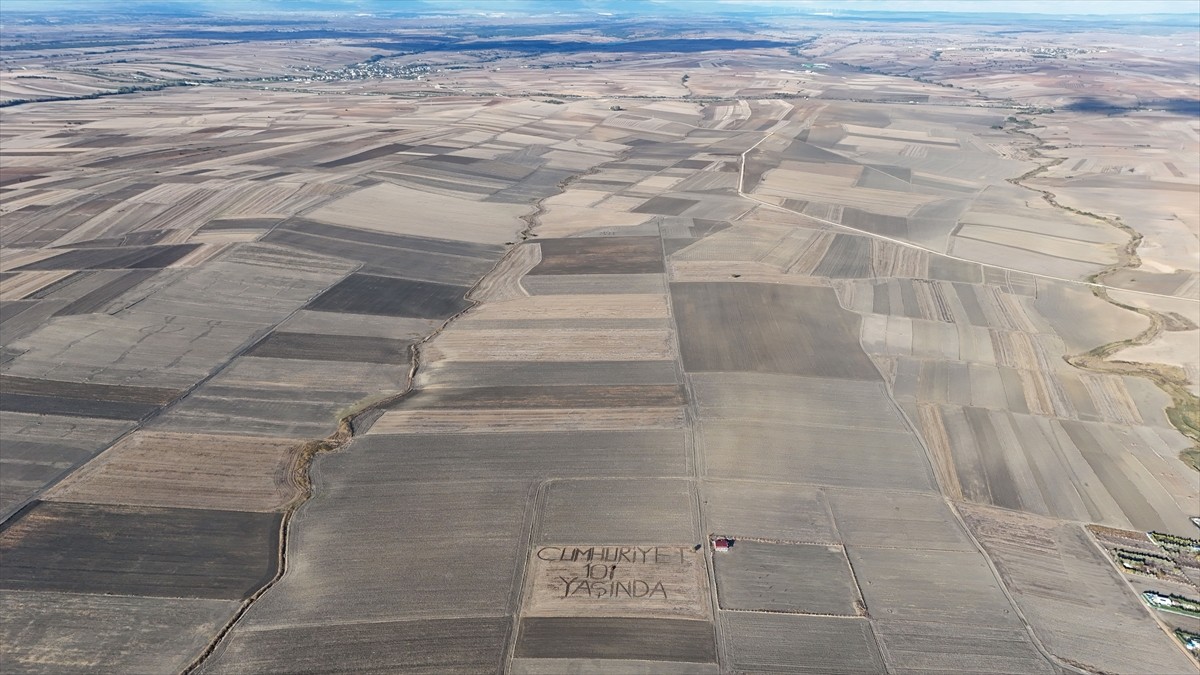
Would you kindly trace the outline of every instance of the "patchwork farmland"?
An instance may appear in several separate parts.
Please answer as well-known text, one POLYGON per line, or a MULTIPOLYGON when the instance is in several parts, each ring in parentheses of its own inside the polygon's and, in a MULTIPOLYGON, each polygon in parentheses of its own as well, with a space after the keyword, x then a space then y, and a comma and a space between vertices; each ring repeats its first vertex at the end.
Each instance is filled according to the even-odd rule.
MULTIPOLYGON (((1198 666, 1135 591, 1144 589, 1104 555, 1116 532, 1194 539, 1200 498, 1187 410, 1198 390, 1200 315, 1191 233, 1200 215, 1184 196, 1200 174, 1195 120, 1162 110, 1107 117, 1050 106, 1066 85, 965 75, 971 54, 947 54, 916 80, 876 61, 898 33, 836 29, 801 41, 785 21, 786 43, 686 52, 523 51, 527 46, 404 53, 375 37, 247 42, 159 39, 114 60, 87 46, 51 56, 5 47, 0 58, 47 80, 0 73, 5 100, 40 99, 0 110, 0 442, 0 649, 12 672, 352 673, 442 672, 1190 673, 1198 666), (163 71, 209 77, 200 85, 65 101, 163 71), (343 62, 365 72, 421 73, 420 77, 349 76, 343 62), (1161 197, 1142 214, 1131 206, 1143 189, 1161 197), (235 45, 261 45, 253 63, 235 45)), ((1157 77, 1077 66, 1094 76, 1166 92, 1181 75, 1157 77)), ((1173 592, 1195 587, 1186 569, 1170 575, 1173 592)), ((953 40, 994 39, 961 25, 953 40)))

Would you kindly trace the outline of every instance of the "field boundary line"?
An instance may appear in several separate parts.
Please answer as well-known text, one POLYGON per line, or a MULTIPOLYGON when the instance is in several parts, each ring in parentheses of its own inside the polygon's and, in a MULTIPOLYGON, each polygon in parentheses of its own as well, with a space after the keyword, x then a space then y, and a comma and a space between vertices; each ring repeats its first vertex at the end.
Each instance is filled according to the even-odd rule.
POLYGON ((510 631, 500 655, 499 672, 503 673, 511 671, 511 664, 514 658, 521 625, 522 615, 521 609, 535 581, 528 573, 530 553, 534 547, 541 525, 542 511, 550 484, 557 479, 551 478, 538 481, 532 485, 526 499, 526 511, 523 524, 522 541, 513 574, 510 591, 509 604, 510 631))

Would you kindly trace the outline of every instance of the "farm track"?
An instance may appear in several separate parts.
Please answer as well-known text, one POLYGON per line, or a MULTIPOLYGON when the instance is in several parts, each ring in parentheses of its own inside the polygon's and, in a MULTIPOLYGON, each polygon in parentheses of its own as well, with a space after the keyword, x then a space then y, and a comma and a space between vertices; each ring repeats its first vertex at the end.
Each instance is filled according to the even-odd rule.
POLYGON ((1089 286, 1094 296, 1117 307, 1146 317, 1151 322, 1147 328, 1131 338, 1111 342, 1082 353, 1063 357, 1066 362, 1080 369, 1115 375, 1130 375, 1149 379, 1172 399, 1172 406, 1166 410, 1167 417, 1177 430, 1192 441, 1194 448, 1180 452, 1181 460, 1200 472, 1200 398, 1189 391, 1186 373, 1178 366, 1111 359, 1119 350, 1149 344, 1171 328, 1189 328, 1187 320, 1144 307, 1133 306, 1112 298, 1103 279, 1121 270, 1138 268, 1142 263, 1137 251, 1144 238, 1142 234, 1116 217, 1104 216, 1063 205, 1052 192, 1028 185, 1024 182, 1062 163, 1066 159, 1046 157, 1041 151, 1047 146, 1044 140, 1018 128, 1010 132, 1027 137, 1034 143, 1029 155, 1036 160, 1048 160, 1036 168, 1016 178, 1008 179, 1014 185, 1039 193, 1045 202, 1055 208, 1092 219, 1115 228, 1126 234, 1130 238, 1118 251, 1118 262, 1088 277, 1089 286))
MULTIPOLYGON (((288 480, 295 487, 296 495, 285 509, 280 528, 277 572, 274 578, 244 601, 241 607, 200 655, 182 671, 182 675, 190 675, 198 671, 218 649, 225 638, 233 631, 255 602, 282 579, 287 569, 287 544, 294 516, 313 494, 311 470, 317 455, 341 450, 354 439, 356 433, 355 422, 373 413, 380 413, 414 393, 414 383, 421 366, 422 346, 439 336, 454 322, 482 304, 483 300, 473 297, 485 279, 496 271, 519 247, 519 243, 513 246, 464 294, 469 306, 445 320, 439 327, 411 346, 411 365, 403 391, 365 404, 344 414, 339 420, 336 431, 324 438, 311 440, 298 446, 288 480)), ((521 217, 526 224, 517 237, 518 242, 529 240, 544 210, 544 198, 535 202, 533 212, 521 217)), ((577 173, 557 185, 560 194, 570 183, 599 171, 598 167, 577 173)))

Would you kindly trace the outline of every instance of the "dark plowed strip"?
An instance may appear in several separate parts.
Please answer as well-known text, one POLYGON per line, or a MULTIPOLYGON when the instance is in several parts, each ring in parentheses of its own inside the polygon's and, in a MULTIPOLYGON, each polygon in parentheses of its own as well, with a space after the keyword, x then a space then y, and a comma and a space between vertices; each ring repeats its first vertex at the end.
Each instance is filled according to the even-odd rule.
POLYGON ((570 274, 622 274, 661 273, 664 269, 662 246, 659 237, 596 237, 590 238, 546 239, 540 241, 542 260, 530 273, 537 275, 570 274))
POLYGON ((89 400, 114 401, 163 405, 174 399, 180 393, 173 389, 71 382, 4 375, 0 377, 0 389, 6 397, 11 394, 20 394, 89 400))
POLYGON ((698 200, 685 199, 660 196, 652 198, 635 208, 632 212, 637 213, 678 216, 691 207, 697 204, 698 200))
POLYGON ((155 244, 169 233, 165 230, 150 230, 131 233, 121 237, 95 239, 76 242, 71 244, 53 247, 72 249, 147 246, 155 244))
POLYGON ((0 324, 14 318, 38 304, 36 301, 6 301, 0 303, 0 324))
POLYGON ((317 236, 394 248, 401 248, 425 252, 470 257, 498 257, 505 251, 503 246, 456 241, 407 235, 398 235, 339 226, 293 217, 279 228, 317 236))
POLYGON ((255 346, 247 355, 260 357, 345 362, 385 363, 395 364, 408 362, 408 348, 411 343, 401 340, 356 336, 319 335, 299 333, 275 332, 255 346))
POLYGON ((400 152, 412 150, 413 146, 397 143, 386 145, 361 152, 345 157, 318 164, 319 167, 326 168, 335 168, 347 165, 388 156, 400 152))
POLYGON ((113 300, 156 274, 158 270, 133 270, 107 284, 88 293, 56 312, 54 316, 62 316, 92 313, 101 309, 113 300))
POLYGON ((0 410, 37 414, 52 414, 70 416, 133 421, 140 420, 157 410, 160 406, 153 404, 51 397, 11 393, 4 391, 0 398, 0 410))
POLYGON ((423 389, 404 400, 403 408, 575 408, 640 407, 671 407, 684 405, 685 397, 680 387, 673 385, 595 385, 591 386, 504 386, 448 389, 438 388, 423 389))
POLYGON ((522 620, 514 656, 525 658, 582 658, 695 662, 708 663, 715 662, 715 633, 711 623, 704 621, 668 619, 567 617, 557 618, 541 617, 527 617, 522 620))
POLYGON ((82 271, 72 273, 33 292, 23 297, 22 300, 38 300, 46 298, 75 284, 82 282, 99 273, 96 271, 82 271))
POLYGON ((234 631, 225 644, 210 660, 211 670, 229 675, 312 673, 358 675, 382 675, 386 673, 426 674, 499 672, 510 623, 508 617, 488 617, 352 623, 329 623, 324 625, 258 630, 234 631))
POLYGON ((42 502, 34 502, 0 526, 0 588, 10 589, 153 596, 242 599, 274 577, 276 567, 280 514, 209 510, 135 507, 42 502))
POLYGON ((446 319, 467 308, 470 304, 463 298, 468 287, 363 274, 353 274, 319 296, 306 307, 312 310, 333 312, 436 319, 446 319))
POLYGON ((68 251, 53 257, 33 262, 18 268, 18 271, 45 270, 110 269, 145 269, 166 267, 182 258, 197 248, 201 244, 177 244, 179 245, 105 248, 92 248, 68 251))

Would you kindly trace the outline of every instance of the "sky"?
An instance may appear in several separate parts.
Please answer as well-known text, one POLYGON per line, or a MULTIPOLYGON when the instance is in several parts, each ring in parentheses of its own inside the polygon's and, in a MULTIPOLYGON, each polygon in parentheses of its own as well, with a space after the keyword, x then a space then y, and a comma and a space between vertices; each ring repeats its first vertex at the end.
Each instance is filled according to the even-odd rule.
POLYGON ((799 8, 818 10, 824 9, 837 10, 913 12, 981 12, 1100 15, 1133 14, 1200 14, 1200 0, 952 0, 843 0, 839 1, 817 0, 716 0, 722 4, 751 4, 775 6, 790 5, 799 8))
POLYGON ((686 11, 690 8, 706 13, 725 10, 734 13, 765 11, 774 13, 855 12, 976 12, 1114 16, 1156 14, 1191 14, 1200 17, 1200 0, 0 0, 0 11, 17 11, 60 10, 71 7, 110 10, 149 5, 176 7, 203 11, 236 12, 339 10, 347 11, 426 10, 473 10, 512 13, 544 12, 557 10, 580 11, 593 7, 600 11, 617 7, 635 12, 661 7, 668 11, 686 11))

